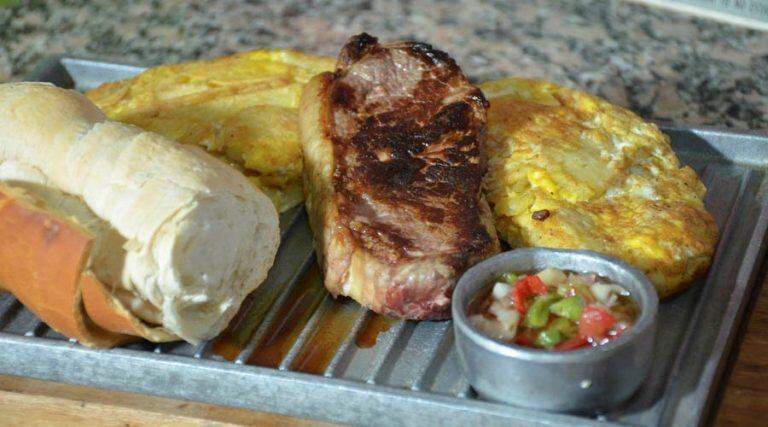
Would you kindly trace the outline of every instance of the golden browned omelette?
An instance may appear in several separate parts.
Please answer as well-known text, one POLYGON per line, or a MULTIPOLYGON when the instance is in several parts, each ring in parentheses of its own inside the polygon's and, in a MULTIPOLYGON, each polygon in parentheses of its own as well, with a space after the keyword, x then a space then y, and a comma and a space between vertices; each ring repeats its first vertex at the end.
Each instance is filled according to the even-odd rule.
POLYGON ((482 84, 481 88, 490 102, 487 145, 488 169, 484 184, 500 235, 513 246, 530 246, 589 249, 618 257, 644 272, 654 284, 660 296, 667 296, 683 289, 709 266, 717 238, 717 226, 702 202, 706 189, 691 168, 681 166, 667 138, 655 125, 646 123, 633 113, 590 95, 544 82, 511 78, 482 84))
POLYGON ((302 199, 301 181, 302 161, 299 143, 297 109, 302 88, 311 77, 321 72, 334 69, 335 59, 282 50, 257 50, 218 59, 152 68, 132 79, 105 84, 85 94, 112 119, 132 124, 184 143, 199 145, 239 169, 271 198, 280 213, 300 203, 302 199))

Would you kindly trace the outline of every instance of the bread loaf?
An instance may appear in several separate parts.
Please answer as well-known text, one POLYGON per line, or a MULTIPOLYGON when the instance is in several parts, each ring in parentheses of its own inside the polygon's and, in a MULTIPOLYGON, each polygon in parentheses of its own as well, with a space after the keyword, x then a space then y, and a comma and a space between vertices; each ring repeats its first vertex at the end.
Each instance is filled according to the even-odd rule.
MULTIPOLYGON (((46 209, 58 215, 71 218, 94 238, 83 273, 84 304, 89 317, 101 327, 114 332, 140 335, 158 341, 180 338, 193 343, 213 337, 225 327, 246 295, 262 282, 274 259, 279 241, 278 216, 269 199, 253 186, 238 172, 194 147, 181 145, 158 135, 130 126, 110 121, 84 97, 78 93, 39 83, 0 84, 0 181, 20 187, 45 204, 46 209)), ((13 291, 13 284, 0 277, 6 288, 13 291)))
POLYGON ((84 309, 81 287, 83 272, 92 246, 93 236, 85 229, 66 217, 53 214, 40 206, 40 200, 31 197, 20 189, 0 185, 0 265, 0 278, 23 304, 58 331, 89 346, 107 347, 123 343, 137 338, 108 331, 90 321, 84 309))

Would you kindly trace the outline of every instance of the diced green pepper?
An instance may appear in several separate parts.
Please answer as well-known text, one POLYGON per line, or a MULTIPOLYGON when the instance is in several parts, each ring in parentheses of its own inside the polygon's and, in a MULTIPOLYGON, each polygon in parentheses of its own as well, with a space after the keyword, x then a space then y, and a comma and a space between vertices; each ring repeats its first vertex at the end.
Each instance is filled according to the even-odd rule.
POLYGON ((559 331, 563 336, 569 336, 573 334, 577 331, 577 325, 566 318, 562 317, 559 317, 552 320, 548 325, 547 329, 551 329, 559 331))
POLYGON ((554 329, 547 329, 538 333, 536 340, 536 345, 540 347, 551 348, 558 344, 558 343, 562 341, 562 334, 558 330, 554 329))
POLYGON ((541 328, 546 325, 549 317, 549 306, 559 299, 557 296, 545 295, 536 298, 526 313, 524 321, 526 326, 532 328, 541 328))
POLYGON ((518 281, 518 277, 516 274, 509 272, 508 272, 501 274, 500 281, 510 284, 514 284, 518 281))
POLYGON ((553 304, 549 308, 550 312, 558 316, 574 321, 578 321, 584 306, 583 299, 579 296, 570 296, 572 297, 567 297, 553 304))

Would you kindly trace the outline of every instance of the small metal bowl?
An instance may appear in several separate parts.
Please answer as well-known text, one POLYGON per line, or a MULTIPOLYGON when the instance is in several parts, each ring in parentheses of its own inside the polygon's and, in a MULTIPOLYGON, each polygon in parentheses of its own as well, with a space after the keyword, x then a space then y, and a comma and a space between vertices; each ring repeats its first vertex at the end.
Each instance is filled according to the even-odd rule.
POLYGON ((625 401, 639 388, 649 372, 655 337, 658 298, 656 292, 646 277, 635 269, 616 259, 590 251, 529 248, 505 252, 488 259, 469 269, 460 279, 454 292, 452 310, 456 343, 461 362, 473 388, 482 398, 533 408, 553 411, 574 412, 607 410, 625 401), (544 269, 548 267, 586 273, 595 273, 626 288, 640 309, 640 313, 633 326, 619 338, 605 345, 562 352, 553 352, 514 345, 490 337, 477 330, 468 320, 467 311, 479 292, 485 289, 503 272, 524 272, 544 269))

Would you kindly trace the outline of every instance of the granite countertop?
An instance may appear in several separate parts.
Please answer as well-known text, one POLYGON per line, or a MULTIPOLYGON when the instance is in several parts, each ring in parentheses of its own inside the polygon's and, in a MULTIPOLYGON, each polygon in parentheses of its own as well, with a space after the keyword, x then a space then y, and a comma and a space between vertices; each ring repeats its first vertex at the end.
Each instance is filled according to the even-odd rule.
POLYGON ((768 34, 621 1, 556 1, 518 2, 479 0, 457 1, 416 0, 411 2, 348 1, 334 0, 313 2, 311 6, 302 1, 260 2, 241 1, 167 0, 120 2, 104 0, 77 0, 73 1, 24 1, 20 7, 0 9, 0 81, 21 80, 44 56, 64 53, 146 65, 214 57, 257 48, 294 48, 318 54, 335 55, 348 36, 364 30, 385 40, 412 38, 428 42, 450 53, 475 81, 515 75, 544 79, 593 92, 653 120, 768 130, 768 34))

